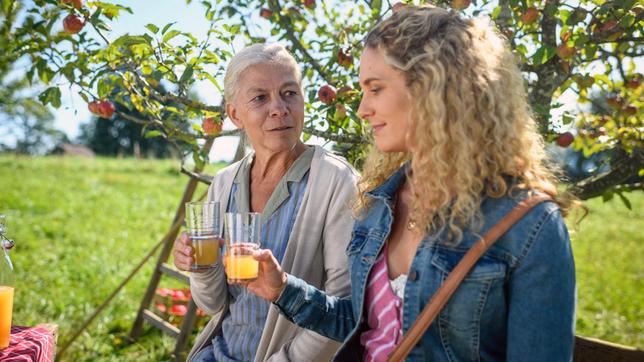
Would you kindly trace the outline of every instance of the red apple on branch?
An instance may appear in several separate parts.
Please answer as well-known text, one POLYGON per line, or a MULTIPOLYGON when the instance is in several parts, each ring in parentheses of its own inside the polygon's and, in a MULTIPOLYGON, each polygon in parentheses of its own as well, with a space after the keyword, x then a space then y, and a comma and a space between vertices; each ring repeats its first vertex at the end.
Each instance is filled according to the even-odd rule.
POLYGON ((534 23, 538 18, 539 16, 539 10, 534 7, 529 7, 521 14, 520 19, 523 23, 528 24, 534 23))
POLYGON ((556 54, 562 59, 568 59, 572 58, 575 54, 576 50, 574 46, 570 46, 564 43, 565 44, 560 44, 556 49, 556 54))
POLYGON ((349 54, 351 53, 346 53, 342 50, 344 49, 339 49, 337 56, 338 60, 338 64, 346 68, 350 68, 353 64, 353 56, 349 54))
POLYGON ((333 103, 336 97, 336 92, 334 88, 332 86, 328 85, 324 85, 318 90, 318 94, 319 100, 323 103, 328 105, 329 104, 333 103))
POLYGON ((556 141, 557 144, 561 147, 567 147, 573 142, 574 138, 574 137, 571 132, 566 132, 564 133, 559 135, 556 141))
POLYGON ((111 118, 113 114, 114 114, 116 110, 114 105, 109 101, 101 101, 98 106, 98 113, 100 117, 105 118, 111 118))
POLYGON ((314 0, 302 0, 302 2, 306 8, 313 9, 315 7, 316 1, 314 0))
POLYGON ((460 10, 467 8, 471 4, 471 0, 453 0, 450 2, 450 6, 455 9, 460 10))
POLYGON ((634 105, 630 104, 624 108, 623 113, 628 116, 636 115, 638 112, 638 107, 634 105))
POLYGON ((104 100, 106 101, 93 101, 88 104, 88 108, 90 112, 102 118, 110 118, 116 112, 114 105, 110 101, 104 100))
POLYGON ((272 12, 271 10, 266 8, 262 8, 260 11, 260 16, 266 19, 270 19, 272 16, 272 12))
POLYGON ((93 114, 98 114, 98 108, 99 102, 97 101, 93 101, 89 103, 88 106, 89 111, 93 114))
POLYGON ((69 14, 63 21, 63 27, 65 32, 69 34, 75 34, 81 31, 84 26, 84 21, 82 20, 77 16, 73 14, 69 14))
POLYGON ((641 75, 639 74, 637 74, 633 76, 627 81, 626 86, 631 89, 638 89, 641 84, 641 75))
POLYGON ((610 106, 615 109, 621 109, 624 103, 624 101, 622 97, 618 95, 614 96, 608 96, 606 99, 606 103, 610 106))
POLYGON ((207 135, 211 135, 212 136, 217 135, 221 132, 222 128, 222 124, 221 123, 216 121, 217 120, 213 117, 207 117, 209 118, 205 118, 202 122, 202 128, 207 135))

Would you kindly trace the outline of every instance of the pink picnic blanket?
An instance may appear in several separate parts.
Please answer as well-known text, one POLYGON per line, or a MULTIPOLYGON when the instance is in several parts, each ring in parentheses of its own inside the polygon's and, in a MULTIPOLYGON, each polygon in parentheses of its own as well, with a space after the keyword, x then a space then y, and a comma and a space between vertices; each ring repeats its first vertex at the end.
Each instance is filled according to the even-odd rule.
POLYGON ((7 348, 0 350, 0 361, 5 362, 52 362, 54 357, 54 337, 48 330, 43 327, 31 327, 11 326, 10 344, 7 348))

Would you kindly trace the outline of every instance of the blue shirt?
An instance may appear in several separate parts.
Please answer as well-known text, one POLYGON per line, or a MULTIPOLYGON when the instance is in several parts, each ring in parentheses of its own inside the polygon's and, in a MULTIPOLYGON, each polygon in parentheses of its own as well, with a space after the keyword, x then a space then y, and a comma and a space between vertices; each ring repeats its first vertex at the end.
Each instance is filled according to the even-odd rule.
MULTIPOLYGON (((569 237, 562 217, 555 203, 545 202, 534 207, 493 245, 471 270, 439 315, 409 354, 407 361, 571 361, 574 342, 575 292, 575 271, 569 237)), ((351 298, 330 297, 290 274, 283 293, 275 303, 286 317, 298 325, 344 343, 336 356, 336 360, 360 360, 362 352, 359 341, 364 321, 363 309, 367 277, 389 235, 393 216, 393 198, 406 176, 402 168, 380 186, 367 194, 373 201, 364 218, 356 221, 347 253, 350 261, 351 298)), ((444 231, 426 235, 418 246, 409 271, 404 293, 403 316, 403 332, 407 331, 433 295, 470 247, 528 194, 524 189, 499 198, 485 198, 481 206, 484 222, 483 229, 476 233, 464 227, 462 240, 456 245, 444 242, 446 236, 444 231)))
MULTIPOLYGON (((270 303, 256 296, 245 288, 237 285, 229 285, 228 290, 230 297, 230 302, 228 312, 222 323, 221 333, 213 338, 212 353, 216 361, 253 361, 263 330, 270 303)), ((313 155, 314 148, 310 146, 295 162, 280 181, 273 192, 262 213, 261 249, 270 249, 277 260, 281 262, 307 185, 309 170, 313 155)), ((249 202, 250 168, 253 157, 249 157, 247 162, 240 170, 232 186, 230 199, 227 208, 227 212, 248 212, 250 208, 249 202)))

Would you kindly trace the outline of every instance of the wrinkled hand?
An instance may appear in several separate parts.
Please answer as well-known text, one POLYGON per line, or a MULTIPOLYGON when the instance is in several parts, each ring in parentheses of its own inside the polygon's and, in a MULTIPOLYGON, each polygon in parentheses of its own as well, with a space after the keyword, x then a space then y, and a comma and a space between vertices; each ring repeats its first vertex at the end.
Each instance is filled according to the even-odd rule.
POLYGON ((194 262, 194 250, 192 247, 192 242, 186 233, 181 233, 180 237, 175 240, 172 255, 173 253, 174 264, 179 270, 186 271, 191 271, 191 266, 194 262))
MULTIPOLYGON (((186 233, 182 233, 179 238, 175 240, 172 252, 175 266, 180 270, 184 271, 188 271, 196 273, 202 273, 207 271, 207 269, 199 270, 192 270, 191 267, 194 263, 194 249, 192 246, 192 242, 186 233)), ((220 247, 222 245, 224 240, 220 241, 220 247)))
POLYGON ((287 275, 283 270, 269 249, 262 249, 254 252, 253 256, 255 260, 259 261, 259 266, 258 277, 255 281, 249 282, 239 282, 238 284, 245 286, 250 291, 260 297, 269 301, 274 302, 280 295, 286 285, 287 275))

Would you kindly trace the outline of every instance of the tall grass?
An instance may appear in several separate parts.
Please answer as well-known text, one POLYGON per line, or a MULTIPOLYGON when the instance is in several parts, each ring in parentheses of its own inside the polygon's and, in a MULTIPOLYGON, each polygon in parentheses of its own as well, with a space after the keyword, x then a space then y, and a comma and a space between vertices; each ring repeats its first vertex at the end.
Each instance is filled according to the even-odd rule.
MULTIPOLYGON (((37 158, 0 156, 0 212, 7 215, 10 236, 16 240, 16 246, 12 252, 17 279, 13 322, 18 325, 33 325, 41 323, 55 323, 59 325, 58 346, 63 345, 82 323, 163 236, 170 226, 187 178, 177 171, 179 166, 176 161, 150 161, 45 157, 37 158)), ((642 247, 644 224, 641 211, 644 198, 641 192, 630 196, 633 211, 628 211, 617 199, 605 204, 598 200, 589 201, 590 214, 572 234, 579 285, 578 333, 643 348, 644 295, 640 292, 642 285, 644 251, 642 247)), ((141 338, 134 344, 125 343, 157 257, 146 265, 71 347, 64 359, 70 361, 169 361, 175 341, 146 324, 141 338)), ((163 280, 164 286, 172 283, 166 276, 163 280)), ((216 168, 212 166, 205 172, 213 174, 216 168)), ((206 189, 202 185, 197 194, 206 189)))
POLYGON ((578 301, 577 334, 599 338, 644 349, 644 286, 642 282, 644 277, 644 192, 632 192, 628 197, 632 205, 632 211, 628 210, 617 196, 605 204, 600 198, 591 200, 586 203, 590 213, 581 222, 576 231, 574 225, 570 225, 578 280, 578 301))
MULTIPOLYGON (((15 297, 14 324, 31 325, 48 322, 59 324, 59 346, 63 345, 70 336, 162 237, 169 228, 187 180, 178 170, 179 164, 173 161, 140 161, 128 159, 27 158, 0 157, 0 213, 7 214, 9 233, 17 242, 12 254, 16 269, 17 285, 15 297)), ((174 341, 146 325, 144 336, 135 344, 127 345, 125 341, 156 261, 156 256, 145 266, 89 328, 72 346, 65 359, 71 361, 169 360, 174 341)), ((206 189, 201 186, 197 194, 206 189)))

